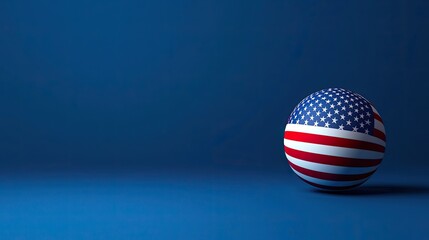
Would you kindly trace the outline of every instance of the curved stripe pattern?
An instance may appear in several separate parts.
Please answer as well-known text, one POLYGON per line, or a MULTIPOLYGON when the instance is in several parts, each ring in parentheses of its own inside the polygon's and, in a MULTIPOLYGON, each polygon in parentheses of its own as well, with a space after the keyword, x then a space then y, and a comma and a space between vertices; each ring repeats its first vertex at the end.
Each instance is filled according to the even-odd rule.
POLYGON ((300 159, 304 159, 307 161, 317 163, 332 165, 336 166, 353 167, 369 167, 378 165, 381 161, 381 159, 372 160, 352 158, 339 157, 327 155, 318 154, 310 153, 312 152, 301 151, 291 148, 284 146, 286 154, 294 157, 300 159))
MULTIPOLYGON (((302 179, 306 182, 319 188, 334 190, 341 190, 351 188, 359 185, 366 181, 376 170, 384 155, 385 147, 385 142, 380 138, 365 134, 326 128, 294 124, 288 124, 285 129, 284 138, 284 146, 286 156, 293 171, 302 179)), ((384 126, 380 122, 375 124, 380 128, 384 130, 384 126)))
POLYGON ((316 144, 298 141, 286 139, 284 139, 284 145, 289 148, 297 150, 306 151, 310 151, 317 154, 348 158, 369 159, 380 159, 384 157, 384 153, 375 151, 366 150, 350 148, 332 146, 320 144, 316 144))
POLYGON ((369 142, 343 138, 328 136, 314 134, 297 132, 295 131, 286 131, 284 137, 286 139, 300 141, 310 143, 320 144, 340 147, 353 148, 380 152, 384 152, 385 148, 384 146, 369 142))
POLYGON ((340 131, 342 130, 321 127, 304 125, 296 124, 287 124, 285 130, 286 131, 292 131, 304 133, 316 134, 320 135, 338 137, 340 138, 356 140, 368 142, 380 145, 384 147, 385 145, 385 141, 373 136, 362 133, 346 131, 340 131))
POLYGON ((297 105, 290 116, 284 132, 284 150, 290 166, 295 173, 304 181, 316 187, 331 190, 340 190, 349 189, 361 185, 376 171, 384 156, 386 141, 386 130, 379 113, 370 102, 360 95, 341 88, 329 88, 311 94, 297 105))
POLYGON ((293 171, 300 177, 308 181, 322 186, 333 187, 348 187, 361 184, 362 183, 367 180, 368 177, 360 180, 348 181, 335 181, 325 180, 308 176, 299 172, 292 168, 293 171))
POLYGON ((297 171, 308 176, 316 178, 325 180, 342 181, 348 181, 361 180, 361 179, 369 177, 376 170, 361 174, 341 174, 335 173, 335 174, 316 171, 304 168, 301 167, 296 165, 291 162, 289 162, 290 166, 297 171))
POLYGON ((374 166, 370 167, 349 167, 326 164, 317 163, 308 161, 293 157, 290 155, 286 154, 286 156, 290 162, 297 166, 308 169, 317 169, 322 172, 336 174, 364 174, 376 170, 378 166, 378 164, 374 166))

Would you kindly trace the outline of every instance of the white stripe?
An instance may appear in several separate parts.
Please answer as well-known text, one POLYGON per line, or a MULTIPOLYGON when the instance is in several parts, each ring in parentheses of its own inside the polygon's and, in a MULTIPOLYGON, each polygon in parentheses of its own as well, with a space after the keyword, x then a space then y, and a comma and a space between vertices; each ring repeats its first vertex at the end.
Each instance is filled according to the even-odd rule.
POLYGON ((287 124, 285 130, 286 131, 293 131, 305 133, 315 134, 327 136, 337 137, 356 140, 370 142, 370 143, 374 143, 380 145, 384 147, 386 143, 382 140, 378 138, 364 133, 341 130, 329 128, 313 126, 304 125, 300 124, 287 124))
POLYGON ((312 177, 306 175, 299 172, 292 168, 292 169, 297 175, 306 180, 310 182, 315 183, 321 185, 335 187, 346 187, 358 184, 363 182, 367 180, 369 177, 360 180, 348 181, 337 181, 325 180, 312 177))
POLYGON ((380 116, 379 112, 375 109, 375 107, 371 105, 371 107, 374 113, 375 112, 376 113, 380 116))
POLYGON ((297 150, 304 151, 316 154, 320 154, 334 156, 347 158, 370 159, 380 159, 384 157, 384 153, 374 151, 358 149, 349 148, 332 146, 319 144, 309 143, 284 139, 284 146, 297 150))
POLYGON ((300 167, 311 170, 321 172, 335 174, 363 174, 368 173, 376 169, 377 169, 378 165, 377 166, 369 167, 351 167, 337 166, 325 164, 315 163, 299 159, 286 154, 287 159, 294 164, 300 167))
POLYGON ((385 133, 385 131, 384 124, 376 119, 374 119, 374 125, 375 129, 377 129, 384 133, 385 133))

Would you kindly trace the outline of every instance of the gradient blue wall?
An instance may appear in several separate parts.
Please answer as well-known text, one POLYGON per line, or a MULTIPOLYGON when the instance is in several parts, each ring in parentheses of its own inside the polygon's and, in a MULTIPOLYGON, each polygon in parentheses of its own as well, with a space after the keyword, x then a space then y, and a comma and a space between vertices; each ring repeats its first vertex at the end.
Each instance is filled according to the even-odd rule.
POLYGON ((219 166, 273 168, 287 165, 282 148, 283 128, 292 109, 305 96, 322 88, 336 86, 356 91, 372 101, 384 118, 388 134, 388 150, 384 164, 385 168, 400 169, 408 165, 427 166, 427 90, 429 86, 429 18, 427 1, 220 1, 100 1, 39 1, 0 1, 0 166, 3 171, 25 170, 146 168, 150 166, 195 167, 219 166))

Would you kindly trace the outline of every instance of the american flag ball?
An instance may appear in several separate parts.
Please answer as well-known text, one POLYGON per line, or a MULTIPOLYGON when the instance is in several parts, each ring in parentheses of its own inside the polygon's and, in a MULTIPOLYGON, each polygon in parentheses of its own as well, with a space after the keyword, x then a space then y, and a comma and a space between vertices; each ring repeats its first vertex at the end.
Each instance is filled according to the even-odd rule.
POLYGON ((344 190, 353 188, 362 184, 374 173, 381 162, 385 152, 386 138, 384 124, 379 114, 372 104, 359 94, 340 88, 330 88, 313 93, 301 101, 295 108, 289 118, 284 133, 284 149, 291 168, 302 180, 316 187, 329 190, 344 190))

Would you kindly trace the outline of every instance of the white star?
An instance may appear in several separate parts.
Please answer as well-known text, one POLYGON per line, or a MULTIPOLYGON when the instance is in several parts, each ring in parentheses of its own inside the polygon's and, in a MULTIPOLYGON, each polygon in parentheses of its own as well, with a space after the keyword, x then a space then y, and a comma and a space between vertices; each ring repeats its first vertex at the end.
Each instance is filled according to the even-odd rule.
POLYGON ((336 124, 338 119, 334 118, 333 117, 332 121, 335 125, 336 124))
POLYGON ((320 120, 323 122, 324 122, 326 118, 324 117, 323 116, 320 120))
POLYGON ((334 108, 335 106, 336 105, 332 104, 331 103, 330 108, 334 108))
POLYGON ((304 119, 306 117, 303 115, 302 114, 301 119, 304 119))
POLYGON ((367 129, 365 129, 365 133, 368 134, 369 134, 369 130, 367 129))
POLYGON ((370 125, 371 121, 370 123, 370 120, 366 120, 365 123, 368 125, 370 125))
POLYGON ((356 108, 354 111, 357 113, 360 111, 356 108))
POLYGON ((346 110, 346 107, 344 106, 340 109, 344 111, 346 110))
POLYGON ((346 123, 346 125, 351 125, 351 121, 349 120, 347 120, 346 123))
POLYGON ((346 103, 350 102, 346 99, 346 100, 343 101, 346 103))
POLYGON ((314 126, 318 126, 319 123, 316 121, 315 123, 314 121, 314 126))
POLYGON ((372 115, 368 112, 366 112, 366 115, 369 117, 372 115))
POLYGON ((308 120, 305 120, 304 123, 304 125, 308 125, 308 120))
POLYGON ((325 108, 322 109, 323 112, 326 112, 327 110, 326 106, 325 108))
POLYGON ((330 123, 329 125, 329 122, 326 122, 325 125, 325 127, 329 127, 330 123))
POLYGON ((316 115, 319 116, 320 115, 320 111, 316 112, 316 115))
POLYGON ((314 116, 312 116, 314 115, 310 116, 310 120, 314 121, 312 120, 314 120, 314 116))
MULTIPOLYGON (((349 108, 353 108, 353 105, 351 104, 350 103, 349 108)), ((304 108, 304 110, 305 110, 305 109, 304 108)))
POLYGON ((328 111, 327 117, 330 118, 331 118, 332 114, 329 112, 328 111))
POLYGON ((360 127, 363 128, 364 127, 364 123, 360 123, 360 127))
POLYGON ((351 116, 352 114, 351 110, 350 112, 349 110, 348 115, 351 116))
POLYGON ((337 109, 335 109, 334 112, 334 114, 339 114, 339 110, 337 109))
POLYGON ((360 118, 356 117, 355 116, 354 121, 358 122, 360 120, 358 119, 360 118))
POLYGON ((339 126, 339 130, 344 130, 344 126, 342 124, 339 126))
POLYGON ((357 132, 358 128, 357 127, 353 127, 353 132, 357 132))
POLYGON ((341 120, 344 120, 345 119, 345 115, 340 115, 341 120))
POLYGON ((364 118, 364 114, 360 114, 360 118, 364 118))
POLYGON ((337 104, 338 106, 342 105, 342 102, 340 101, 339 100, 337 104))

